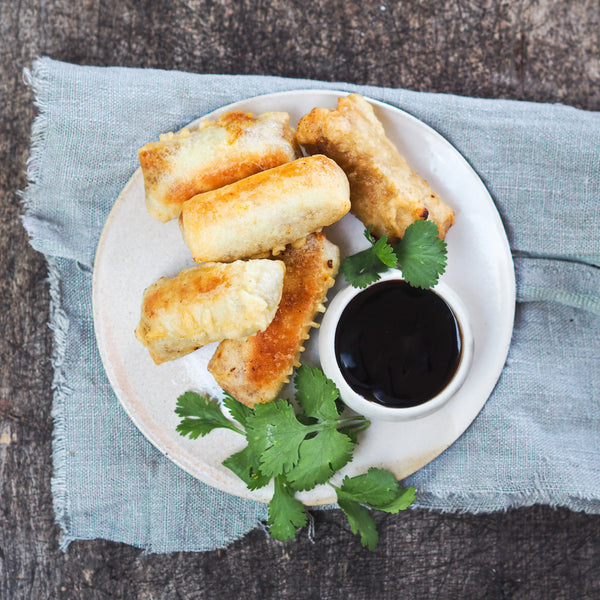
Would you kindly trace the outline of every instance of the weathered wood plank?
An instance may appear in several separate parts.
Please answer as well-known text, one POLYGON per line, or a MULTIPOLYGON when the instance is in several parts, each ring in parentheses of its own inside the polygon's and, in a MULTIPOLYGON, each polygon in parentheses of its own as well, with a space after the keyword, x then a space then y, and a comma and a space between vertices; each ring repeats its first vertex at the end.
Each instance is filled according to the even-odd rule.
POLYGON ((305 535, 285 546, 255 531, 223 552, 145 556, 137 549, 105 541, 75 542, 64 555, 58 548, 59 531, 54 522, 50 490, 51 462, 51 335, 46 325, 49 301, 44 260, 30 248, 19 220, 21 206, 16 191, 24 188, 30 128, 34 113, 30 91, 21 82, 21 69, 42 53, 77 63, 171 68, 202 72, 257 73, 348 81, 469 95, 561 102, 588 109, 600 110, 600 11, 597 0, 428 1, 361 3, 331 1, 186 0, 170 3, 99 0, 24 0, 0 3, 0 295, 0 598, 254 598, 259 597, 356 598, 599 598, 600 518, 541 507, 483 516, 438 514, 420 511, 396 516, 377 516, 383 542, 373 554, 363 551, 338 512, 316 512, 315 544, 305 535))

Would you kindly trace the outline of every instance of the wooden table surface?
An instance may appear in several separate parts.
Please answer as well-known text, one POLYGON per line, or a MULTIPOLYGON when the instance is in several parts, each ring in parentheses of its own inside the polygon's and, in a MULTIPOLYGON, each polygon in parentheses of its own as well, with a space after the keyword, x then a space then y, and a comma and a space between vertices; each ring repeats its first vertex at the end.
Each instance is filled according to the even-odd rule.
POLYGON ((559 102, 590 110, 600 110, 600 0, 408 0, 397 2, 217 0, 134 1, 6 0, 0 1, 0 599, 109 598, 358 598, 573 599, 600 598, 600 517, 545 507, 536 507, 480 516, 413 511, 398 515, 376 515, 382 541, 374 553, 363 550, 339 511, 317 511, 314 543, 304 534, 287 545, 271 540, 258 529, 222 551, 196 554, 145 555, 136 548, 101 540, 72 543, 64 554, 58 547, 60 532, 55 524, 50 490, 52 422, 51 414, 52 336, 47 326, 49 297, 44 258, 31 249, 20 221, 22 206, 18 191, 25 187, 30 128, 35 113, 31 91, 22 82, 22 69, 40 54, 80 64, 156 67, 198 72, 268 74, 400 87, 473 96, 559 102))

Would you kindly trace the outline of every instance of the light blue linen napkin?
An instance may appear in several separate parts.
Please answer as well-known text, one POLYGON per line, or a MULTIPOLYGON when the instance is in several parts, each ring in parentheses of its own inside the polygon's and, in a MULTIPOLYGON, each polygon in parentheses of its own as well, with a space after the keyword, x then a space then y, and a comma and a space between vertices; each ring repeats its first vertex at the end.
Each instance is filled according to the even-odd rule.
POLYGON ((34 123, 23 220, 34 248, 47 256, 51 297, 51 326, 54 333, 54 472, 52 486, 57 520, 64 532, 63 548, 76 539, 105 538, 141 547, 150 552, 201 551, 225 546, 266 519, 266 506, 222 493, 198 481, 171 463, 139 433, 119 404, 105 376, 95 343, 92 318, 91 288, 94 253, 101 229, 117 196, 138 165, 137 149, 160 133, 179 128, 195 118, 231 102, 263 93, 294 89, 329 88, 358 92, 408 111, 440 132, 464 155, 486 183, 503 218, 515 259, 518 301, 513 341, 502 377, 477 420, 451 448, 407 481, 418 489, 416 506, 444 511, 484 512, 540 503, 600 513, 600 320, 600 114, 557 105, 478 99, 347 84, 256 76, 203 75, 140 69, 82 67, 41 58, 24 75, 33 88, 39 113, 34 123))

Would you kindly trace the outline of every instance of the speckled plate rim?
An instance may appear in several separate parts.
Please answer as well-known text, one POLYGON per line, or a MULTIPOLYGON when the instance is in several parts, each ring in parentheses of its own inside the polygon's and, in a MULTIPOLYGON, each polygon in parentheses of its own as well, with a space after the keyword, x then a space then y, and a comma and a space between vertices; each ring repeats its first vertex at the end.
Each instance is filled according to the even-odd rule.
MULTIPOLYGON (((511 341, 515 306, 515 279, 511 253, 500 216, 483 182, 458 150, 432 128, 398 108, 369 98, 387 133, 417 172, 423 176, 456 211, 456 222, 448 234, 448 268, 443 278, 460 294, 470 313, 474 331, 474 357, 470 372, 460 391, 437 412, 409 423, 373 422, 355 449, 354 460, 335 476, 334 484, 344 476, 365 472, 369 466, 386 467, 401 480, 429 463, 459 438, 483 407, 502 371, 511 341)), ((210 393, 216 384, 201 374, 214 347, 203 348, 189 357, 156 367, 133 334, 144 288, 162 275, 170 276, 193 264, 174 221, 163 225, 149 218, 143 204, 143 178, 139 168, 122 190, 106 222, 96 252, 93 282, 93 315, 98 346, 105 370, 119 401, 140 432, 169 459, 195 477, 216 488, 241 497, 266 502, 272 496, 272 486, 251 492, 238 477, 221 465, 222 460, 244 446, 242 437, 228 430, 216 430, 200 440, 185 439, 174 432, 177 420, 173 410, 178 395, 189 388, 210 393)), ((292 125, 314 106, 334 107, 344 92, 332 90, 295 90, 259 96, 233 103, 201 117, 214 117, 233 108, 257 113, 279 110, 290 111, 292 125)), ((340 246, 342 256, 365 248, 362 224, 349 214, 337 224, 325 230, 329 238, 340 246)), ((335 503, 335 493, 329 485, 323 485, 297 495, 307 506, 335 503)), ((302 362, 318 364, 316 352, 318 330, 314 330, 302 362)), ((338 282, 328 296, 332 298, 339 286, 338 282)))

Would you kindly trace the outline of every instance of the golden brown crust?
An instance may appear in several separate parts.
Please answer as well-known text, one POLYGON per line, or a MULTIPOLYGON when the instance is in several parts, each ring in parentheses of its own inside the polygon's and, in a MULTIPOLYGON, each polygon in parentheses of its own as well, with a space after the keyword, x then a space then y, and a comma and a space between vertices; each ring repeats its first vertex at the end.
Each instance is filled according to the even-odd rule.
POLYGON ((226 264, 206 263, 183 271, 173 278, 163 277, 146 289, 143 297, 140 320, 135 332, 136 338, 146 346, 153 360, 157 364, 181 357, 206 344, 228 338, 238 338, 253 334, 266 328, 274 317, 281 297, 285 267, 281 261, 267 260, 252 260, 226 264))
POLYGON ((299 159, 249 177, 217 190, 198 195, 184 203, 179 222, 183 236, 196 262, 209 261, 229 261, 257 255, 288 244, 338 220, 350 210, 349 187, 347 178, 342 169, 332 160, 324 156, 316 155, 299 159))
POLYGON ((377 118, 371 105, 358 93, 339 98, 337 110, 316 108, 302 118, 297 127, 297 139, 309 154, 324 154, 337 162, 347 175, 350 185, 352 211, 366 226, 373 225, 373 233, 377 236, 387 235, 392 243, 403 236, 405 229, 417 219, 428 219, 436 222, 442 239, 454 221, 454 212, 439 197, 424 179, 413 170, 385 134, 382 124, 377 118))
POLYGON ((280 112, 265 113, 256 117, 242 111, 230 111, 215 121, 205 120, 193 131, 185 129, 179 133, 162 135, 160 141, 149 143, 139 150, 138 155, 144 178, 147 208, 152 217, 165 222, 179 215, 182 203, 197 194, 219 188, 261 171, 275 167, 301 156, 293 129, 289 127, 289 114, 280 112))
POLYGON ((323 311, 328 289, 332 286, 339 267, 339 249, 326 239, 323 233, 309 235, 303 247, 288 246, 277 258, 282 260, 286 266, 282 296, 276 315, 267 329, 243 340, 225 340, 218 347, 208 366, 219 385, 238 400, 249 406, 274 400, 281 388, 289 379, 294 367, 299 365, 299 358, 317 313, 323 311))

